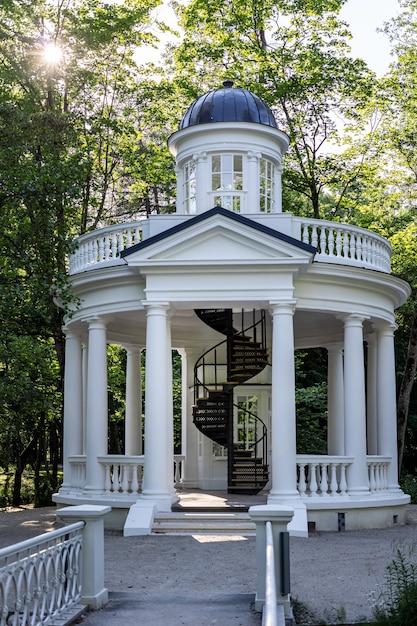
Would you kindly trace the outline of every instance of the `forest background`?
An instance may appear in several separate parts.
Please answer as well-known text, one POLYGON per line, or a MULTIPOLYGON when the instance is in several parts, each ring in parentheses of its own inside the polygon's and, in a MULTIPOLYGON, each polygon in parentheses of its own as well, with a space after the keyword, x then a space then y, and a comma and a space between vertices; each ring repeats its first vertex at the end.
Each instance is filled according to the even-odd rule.
MULTIPOLYGON (((351 56, 349 27, 339 16, 345 0, 232 0, 195 0, 172 2, 181 36, 167 44, 157 64, 146 62, 146 51, 171 29, 154 17, 159 0, 3 0, 0 9, 0 347, 0 506, 32 501, 35 505, 48 504, 61 479, 63 375, 65 337, 63 327, 69 307, 74 305, 67 272, 67 259, 77 236, 102 226, 175 210, 175 166, 166 144, 190 102, 229 79, 261 96, 274 111, 279 127, 290 136, 290 148, 285 159, 283 183, 283 209, 296 215, 352 223, 386 236, 393 246, 392 272, 410 283, 413 294, 397 314, 398 444, 403 488, 417 497, 417 399, 414 387, 417 359, 417 129, 417 0, 398 0, 402 11, 383 28, 392 50, 392 62, 385 76, 377 77, 363 60, 351 56)), ((326 357, 321 350, 296 352, 298 452, 325 452, 326 394, 326 357)), ((109 346, 109 453, 123 453, 125 353, 119 346, 109 346)), ((180 358, 174 353, 175 451, 181 448, 180 358)))

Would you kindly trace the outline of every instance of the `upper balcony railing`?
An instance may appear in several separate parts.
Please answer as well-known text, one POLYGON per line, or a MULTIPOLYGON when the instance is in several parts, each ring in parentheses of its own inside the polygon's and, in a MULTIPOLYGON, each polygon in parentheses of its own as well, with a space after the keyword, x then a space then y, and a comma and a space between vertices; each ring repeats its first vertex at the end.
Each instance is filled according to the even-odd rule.
MULTIPOLYGON (((330 221, 292 217, 292 236, 318 249, 314 261, 352 266, 375 270, 386 273, 390 272, 391 247, 388 241, 379 235, 367 230, 347 224, 330 221)), ((71 275, 89 270, 122 263, 120 252, 142 241, 142 221, 110 226, 83 235, 76 240, 77 248, 70 258, 70 264, 69 271, 71 275)))

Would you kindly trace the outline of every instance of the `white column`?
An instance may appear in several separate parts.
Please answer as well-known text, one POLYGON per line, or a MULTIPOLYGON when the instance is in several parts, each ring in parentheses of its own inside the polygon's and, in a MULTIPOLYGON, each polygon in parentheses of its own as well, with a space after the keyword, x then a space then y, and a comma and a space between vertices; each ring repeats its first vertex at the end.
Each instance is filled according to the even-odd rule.
POLYGON ((193 423, 192 414, 192 407, 194 403, 194 365, 203 350, 188 350, 180 350, 182 361, 182 393, 183 411, 182 434, 182 454, 186 456, 185 465, 184 487, 193 488, 198 487, 198 445, 199 431, 193 423))
POLYGON ((141 371, 141 347, 126 346, 126 352, 127 359, 126 368, 126 402, 125 425, 125 454, 131 456, 142 455, 142 394, 141 371))
POLYGON ((367 450, 369 455, 374 455, 378 454, 378 442, 377 409, 378 405, 377 398, 377 341, 376 334, 372 333, 367 339, 367 421, 367 450))
POLYGON ((271 486, 268 503, 299 496, 297 488, 296 469, 296 435, 295 390, 294 347, 293 326, 293 316, 295 308, 295 301, 279 303, 271 303, 271 309, 273 324, 272 349, 272 386, 271 393, 272 405, 271 428, 271 447, 272 451, 271 486))
POLYGON ((98 462, 97 457, 107 454, 108 429, 107 360, 106 324, 100 317, 88 319, 88 369, 87 378, 86 455, 86 485, 84 489, 87 493, 100 494, 104 491, 104 480, 105 474, 104 467, 98 462))
POLYGON ((369 486, 366 453, 366 420, 365 379, 363 345, 363 326, 364 316, 353 314, 344 318, 344 382, 345 404, 345 437, 346 455, 354 458, 353 464, 349 467, 348 480, 349 495, 360 496, 369 495, 369 486))
POLYGON ((169 390, 170 389, 168 357, 170 347, 168 342, 167 321, 167 316, 169 305, 165 303, 156 303, 144 302, 147 312, 146 348, 145 431, 145 459, 143 488, 140 499, 152 500, 156 505, 158 511, 170 511, 173 486, 168 480, 168 465, 169 461, 167 452, 170 429, 169 420, 172 413, 167 410, 169 390))
POLYGON ((394 334, 396 327, 395 323, 377 326, 378 363, 377 374, 378 416, 378 454, 391 457, 391 462, 388 469, 388 487, 390 491, 399 491, 398 478, 397 433, 396 400, 396 378, 395 365, 394 334))
POLYGON ((167 321, 167 369, 167 410, 167 483, 172 495, 171 504, 174 500, 178 501, 174 485, 174 426, 173 403, 173 378, 172 361, 173 355, 172 350, 171 327, 171 317, 174 311, 170 311, 167 316, 166 323, 167 321))
POLYGON ((345 454, 344 413, 344 391, 343 368, 343 346, 339 344, 335 344, 327 346, 328 360, 328 454, 331 455, 343 456, 345 454))
POLYGON ((247 190, 246 199, 245 213, 259 213, 260 191, 260 183, 259 160, 261 156, 261 153, 256 153, 250 150, 247 155, 247 170, 246 179, 244 182, 244 189, 247 190))
POLYGON ((88 377, 88 340, 84 340, 82 344, 82 366, 83 388, 83 449, 83 454, 86 454, 87 444, 87 399, 88 377))
POLYGON ((82 377, 82 349, 80 337, 69 328, 64 326, 64 332, 66 336, 65 349, 64 405, 63 426, 63 482, 60 489, 60 493, 70 491, 70 488, 77 485, 72 485, 72 472, 69 457, 73 455, 81 455, 83 452, 83 400, 82 377))

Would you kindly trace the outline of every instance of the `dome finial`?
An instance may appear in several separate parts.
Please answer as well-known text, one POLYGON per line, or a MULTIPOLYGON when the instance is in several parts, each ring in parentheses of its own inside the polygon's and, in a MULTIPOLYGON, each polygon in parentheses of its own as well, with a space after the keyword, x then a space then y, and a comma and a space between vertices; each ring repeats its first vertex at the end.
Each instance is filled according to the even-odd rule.
POLYGON ((234 83, 232 83, 234 82, 230 80, 226 80, 223 82, 223 86, 226 88, 232 88, 234 83))

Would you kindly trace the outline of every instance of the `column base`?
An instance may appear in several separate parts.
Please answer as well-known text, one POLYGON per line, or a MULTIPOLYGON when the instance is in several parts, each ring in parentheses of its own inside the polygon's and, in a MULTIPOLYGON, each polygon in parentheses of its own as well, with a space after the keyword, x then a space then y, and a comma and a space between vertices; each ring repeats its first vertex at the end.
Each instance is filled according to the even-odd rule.
POLYGON ((272 494, 270 493, 267 500, 267 504, 277 504, 289 507, 293 509, 294 513, 293 517, 287 528, 291 536, 304 537, 308 537, 308 530, 307 509, 305 504, 301 498, 298 492, 288 491, 287 493, 283 492, 272 494))

